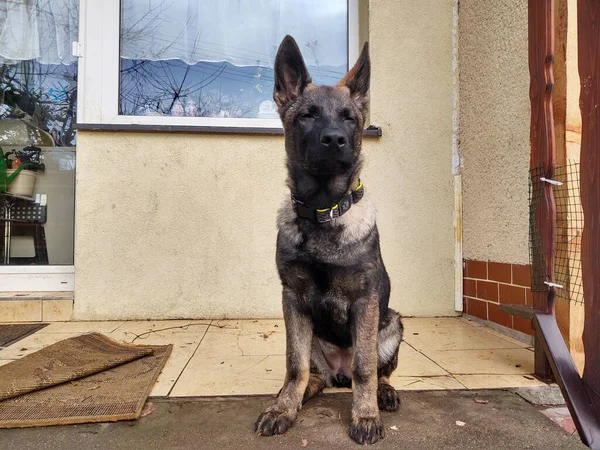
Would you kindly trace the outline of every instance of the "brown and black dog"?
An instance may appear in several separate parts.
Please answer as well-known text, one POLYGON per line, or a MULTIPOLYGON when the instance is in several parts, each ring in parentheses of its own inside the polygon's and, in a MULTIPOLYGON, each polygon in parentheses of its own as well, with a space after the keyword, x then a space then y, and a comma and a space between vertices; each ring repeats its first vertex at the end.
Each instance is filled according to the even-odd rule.
POLYGON ((255 425, 256 432, 261 435, 283 434, 294 422, 303 403, 327 386, 353 387, 353 400, 350 436, 359 443, 373 443, 385 436, 379 410, 396 411, 401 403, 397 392, 389 383, 389 377, 398 364, 398 353, 403 331, 400 315, 389 307, 390 283, 380 252, 379 236, 375 221, 375 210, 359 179, 362 162, 361 151, 362 136, 368 104, 370 61, 366 43, 355 66, 335 87, 313 85, 296 42, 288 35, 280 45, 274 66, 275 78, 274 96, 284 128, 289 187, 292 195, 279 211, 276 261, 283 288, 283 310, 286 328, 287 356, 287 374, 277 401, 260 415, 255 425))

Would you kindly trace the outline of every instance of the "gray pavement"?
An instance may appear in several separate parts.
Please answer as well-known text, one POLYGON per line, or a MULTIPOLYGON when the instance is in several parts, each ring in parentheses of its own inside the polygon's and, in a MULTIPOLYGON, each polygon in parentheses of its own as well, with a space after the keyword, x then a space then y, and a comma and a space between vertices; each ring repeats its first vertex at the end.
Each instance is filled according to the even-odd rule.
MULTIPOLYGON (((155 411, 137 421, 28 429, 0 430, 0 449, 12 450, 39 449, 81 450, 94 449, 233 449, 278 449, 345 449, 360 448, 347 435, 352 394, 340 393, 323 395, 309 401, 300 413, 297 423, 284 435, 266 438, 253 434, 253 424, 260 411, 273 401, 273 397, 150 399, 155 411)), ((372 449, 481 449, 566 449, 585 449, 576 435, 569 435, 522 398, 512 392, 496 390, 479 392, 453 391, 402 392, 402 408, 396 413, 382 413, 386 431, 385 439, 375 444, 372 449), (477 404, 476 398, 488 402, 477 404)))

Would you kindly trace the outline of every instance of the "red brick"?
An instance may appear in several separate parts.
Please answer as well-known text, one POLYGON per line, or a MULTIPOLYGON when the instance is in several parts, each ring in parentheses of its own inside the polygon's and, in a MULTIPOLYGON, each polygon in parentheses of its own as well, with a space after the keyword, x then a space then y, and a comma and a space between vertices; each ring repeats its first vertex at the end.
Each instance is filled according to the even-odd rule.
POLYGON ((508 283, 510 284, 512 279, 511 270, 511 264, 500 263, 488 262, 488 279, 501 282, 508 283))
POLYGON ((463 288, 463 293, 465 296, 472 297, 477 297, 476 292, 476 281, 474 280, 464 279, 463 288))
POLYGON ((489 320, 493 322, 504 326, 512 329, 512 323, 510 314, 504 312, 500 310, 500 306, 496 304, 492 303, 488 303, 488 314, 489 320))
POLYGON ((526 305, 533 306, 533 295, 531 289, 527 288, 526 291, 526 305))
POLYGON ((487 320, 487 302, 478 300, 470 298, 466 298, 466 313, 473 316, 483 319, 487 320))
POLYGON ((512 264, 512 284, 527 287, 531 286, 531 265, 520 265, 512 264))
POLYGON ((526 290, 524 287, 502 284, 500 284, 499 291, 499 299, 500 303, 509 304, 526 305, 526 290))
POLYGON ((495 302, 498 302, 498 283, 494 282, 483 281, 477 280, 477 298, 495 302))
POLYGON ((528 319, 525 319, 520 317, 514 316, 513 319, 513 326, 515 330, 520 331, 527 334, 531 335, 535 334, 532 326, 532 321, 528 319))
POLYGON ((487 262, 471 260, 465 260, 465 277, 469 278, 473 278, 487 280, 487 262))
POLYGON ((562 428, 569 434, 575 434, 576 428, 573 419, 567 409, 563 407, 551 407, 553 408, 548 408, 541 411, 541 412, 562 428))

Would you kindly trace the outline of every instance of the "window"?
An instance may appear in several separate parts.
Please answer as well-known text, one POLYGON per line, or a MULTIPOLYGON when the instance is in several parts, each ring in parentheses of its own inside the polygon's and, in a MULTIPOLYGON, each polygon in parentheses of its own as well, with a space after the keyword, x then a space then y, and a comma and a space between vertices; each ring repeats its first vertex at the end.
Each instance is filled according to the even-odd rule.
POLYGON ((51 134, 56 145, 67 146, 75 144, 75 133, 72 125, 76 107, 77 67, 77 58, 72 56, 72 42, 77 41, 78 23, 77 0, 41 0, 24 2, 15 0, 0 1, 0 119, 5 119, 19 110, 27 114, 34 125, 51 134))
POLYGON ((108 124, 187 125, 238 127, 281 127, 272 97, 274 59, 280 42, 287 33, 295 37, 300 47, 315 84, 335 84, 348 70, 349 60, 357 56, 358 46, 357 0, 219 0, 107 0, 96 2, 82 0, 87 10, 84 28, 83 69, 86 74, 79 122, 108 124))

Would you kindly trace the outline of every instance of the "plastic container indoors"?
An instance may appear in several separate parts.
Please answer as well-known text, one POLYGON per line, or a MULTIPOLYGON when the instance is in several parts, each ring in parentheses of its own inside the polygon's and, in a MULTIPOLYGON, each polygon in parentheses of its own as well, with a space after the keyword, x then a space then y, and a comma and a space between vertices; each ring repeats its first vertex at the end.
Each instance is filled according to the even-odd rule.
MULTIPOLYGON (((29 170, 22 170, 12 182, 8 185, 7 190, 8 193, 15 195, 27 197, 33 197, 34 190, 36 178, 36 172, 29 170)), ((8 177, 13 173, 14 173, 15 169, 9 169, 5 171, 8 177)))

